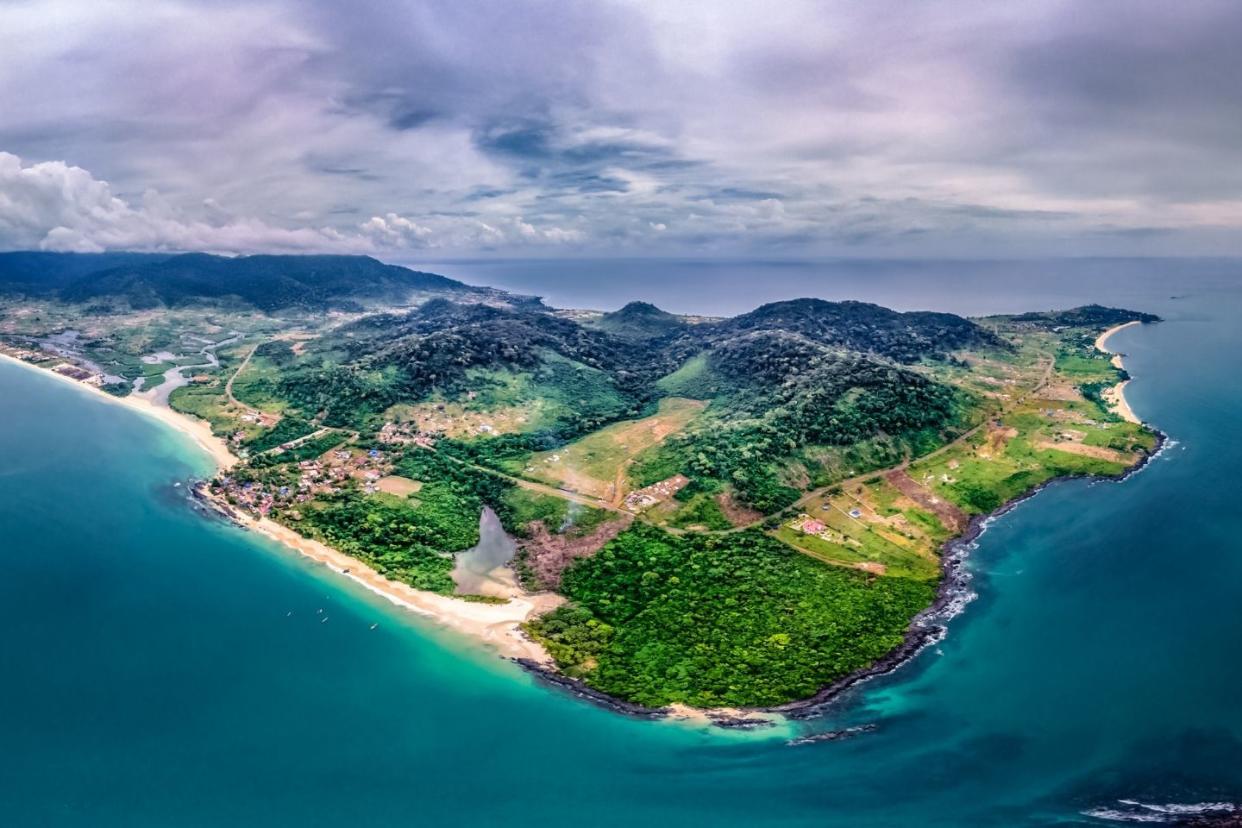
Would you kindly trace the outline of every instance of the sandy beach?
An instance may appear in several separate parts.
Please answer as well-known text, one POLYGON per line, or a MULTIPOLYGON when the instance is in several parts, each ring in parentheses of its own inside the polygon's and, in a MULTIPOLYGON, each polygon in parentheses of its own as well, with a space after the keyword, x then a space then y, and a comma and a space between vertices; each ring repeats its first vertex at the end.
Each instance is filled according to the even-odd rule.
MULTIPOLYGON (((507 604, 475 603, 421 590, 387 579, 366 564, 298 533, 270 519, 257 519, 231 508, 245 526, 343 575, 396 605, 437 622, 445 627, 483 641, 506 657, 526 659, 547 665, 552 661, 544 648, 526 637, 518 625, 534 615, 544 613, 565 600, 553 593, 527 594, 516 588, 507 604)), ((37 371, 88 392, 97 398, 152 417, 190 437, 210 455, 219 470, 227 470, 239 462, 225 441, 212 433, 206 422, 154 403, 140 396, 116 397, 98 388, 0 352, 0 359, 37 371)))
POLYGON ((0 358, 59 380, 94 395, 99 399, 143 413, 190 437, 205 451, 210 455, 219 470, 227 470, 238 462, 238 458, 232 454, 226 441, 212 433, 210 425, 204 421, 155 404, 140 395, 117 397, 99 388, 0 352, 0 358))
MULTIPOLYGON (((1124 392, 1129 380, 1125 380, 1104 391, 1102 395, 1113 411, 1126 420, 1138 424, 1142 422, 1130 407, 1124 392)), ((1106 330, 1097 337, 1094 343, 1095 348, 1102 352, 1112 354, 1112 364, 1119 369, 1124 367, 1122 355, 1111 351, 1107 347, 1107 340, 1114 334, 1128 327, 1141 324, 1137 321, 1131 321, 1106 330)))
POLYGON ((532 616, 548 611, 563 602, 563 598, 552 593, 514 595, 506 604, 475 603, 421 590, 387 579, 368 565, 266 518, 256 519, 244 514, 239 515, 243 524, 348 578, 396 605, 437 622, 445 627, 483 641, 506 657, 528 659, 543 664, 551 664, 551 659, 543 647, 525 636, 518 626, 532 616))

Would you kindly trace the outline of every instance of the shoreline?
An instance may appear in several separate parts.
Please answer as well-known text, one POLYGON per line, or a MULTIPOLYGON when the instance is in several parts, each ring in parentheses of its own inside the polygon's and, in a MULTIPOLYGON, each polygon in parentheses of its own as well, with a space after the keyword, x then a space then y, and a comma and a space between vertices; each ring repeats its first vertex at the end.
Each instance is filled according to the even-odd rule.
MULTIPOLYGON (((1115 475, 1068 475, 1051 478, 987 514, 972 516, 963 532, 942 544, 940 557, 941 577, 933 603, 911 620, 901 644, 872 664, 844 676, 823 687, 812 696, 774 706, 734 709, 691 709, 718 726, 733 728, 765 727, 771 721, 759 717, 776 714, 795 721, 817 718, 850 689, 869 680, 893 673, 919 655, 924 648, 946 638, 948 621, 961 614, 976 595, 969 589, 973 576, 964 568, 971 552, 991 523, 1051 486, 1073 480, 1123 482, 1144 469, 1169 445, 1169 436, 1159 429, 1147 425, 1156 435, 1156 444, 1132 466, 1115 475)), ((648 708, 611 696, 544 666, 519 663, 545 682, 612 711, 643 718, 675 717, 683 714, 684 706, 676 705, 660 708, 648 708)), ((1108 329, 1095 339, 1095 347, 1109 354, 1103 343, 1117 331, 1143 322, 1133 321, 1108 329)), ((1125 404, 1132 422, 1145 426, 1125 404)), ((1114 354, 1114 366, 1121 368, 1121 354, 1114 354)), ((1123 389, 1127 379, 1117 386, 1123 389)))
POLYGON ((115 396, 99 388, 63 375, 51 370, 0 352, 0 359, 33 370, 81 389, 101 399, 144 414, 189 437, 208 454, 219 471, 230 469, 240 461, 231 451, 225 441, 213 433, 207 422, 179 412, 167 407, 157 405, 142 397, 131 394, 124 397, 115 396))
POLYGON ((993 522, 1045 490, 1060 483, 1078 480, 1120 483, 1141 471, 1160 455, 1169 442, 1168 435, 1155 428, 1156 446, 1131 467, 1116 475, 1067 475, 1052 478, 986 514, 973 516, 962 534, 948 540, 941 546, 941 565, 942 577, 934 603, 914 618, 902 644, 888 655, 868 667, 839 679, 808 698, 769 708, 755 708, 756 712, 780 712, 793 719, 813 719, 855 685, 893 672, 914 658, 927 646, 943 640, 947 633, 947 623, 962 613, 975 596, 969 585, 974 577, 964 567, 979 539, 993 522))
MULTIPOLYGON (((365 563, 300 534, 268 518, 256 519, 220 501, 203 491, 201 484, 192 489, 198 501, 242 528, 251 530, 343 576, 397 606, 492 647, 503 657, 515 661, 528 660, 535 664, 552 662, 544 647, 524 636, 519 625, 533 615, 548 611, 563 599, 551 593, 529 594, 510 599, 508 604, 476 603, 416 589, 400 582, 386 578, 365 563)), ((83 390, 94 397, 146 415, 190 438, 210 457, 218 472, 228 470, 239 462, 224 440, 213 434, 208 423, 137 396, 116 397, 99 388, 0 352, 0 359, 46 375, 83 390)))
POLYGON ((348 579, 395 605, 456 632, 464 634, 496 650, 503 657, 516 662, 529 661, 534 664, 547 664, 552 660, 542 646, 526 637, 519 626, 532 615, 548 611, 564 600, 552 593, 535 593, 510 598, 506 604, 477 603, 423 590, 387 578, 369 565, 267 518, 256 518, 238 510, 206 491, 205 483, 200 482, 191 489, 195 497, 208 508, 220 513, 241 528, 250 530, 282 545, 348 579))
MULTIPOLYGON (((1125 395, 1125 388, 1131 380, 1127 377, 1119 383, 1103 392, 1102 396, 1113 411, 1127 421, 1137 424, 1143 424, 1141 419, 1132 410, 1125 395)), ((1124 371, 1123 354, 1109 350, 1106 344, 1109 338, 1119 331, 1134 325, 1143 324, 1137 320, 1115 326, 1101 333, 1094 341, 1094 347, 1101 352, 1112 355, 1111 363, 1116 368, 1124 371)))
MULTIPOLYGON (((973 515, 964 531, 941 545, 941 577, 933 603, 913 617, 899 646, 875 662, 826 685, 810 697, 768 707, 740 708, 693 708, 680 704, 652 708, 614 697, 560 672, 544 647, 526 636, 519 626, 531 617, 548 611, 566 600, 555 593, 523 594, 502 605, 474 603, 412 587, 387 578, 362 561, 349 556, 267 518, 255 518, 210 495, 201 481, 190 489, 200 504, 244 529, 250 529, 331 570, 405 610, 487 645, 540 681, 610 711, 637 718, 701 721, 725 728, 750 729, 774 725, 773 714, 791 720, 815 719, 853 686, 893 672, 914 659, 925 647, 944 639, 949 621, 958 616, 975 596, 969 587, 972 577, 964 566, 975 544, 993 521, 1049 487, 1067 480, 1125 481, 1159 456, 1169 441, 1166 434, 1155 428, 1156 445, 1133 465, 1116 476, 1074 475, 1052 478, 984 515, 973 515)), ((0 358, 52 376, 154 418, 192 438, 223 472, 239 462, 225 441, 213 434, 208 423, 137 397, 121 397, 0 352, 0 358)), ((1128 378, 1103 395, 1129 421, 1142 424, 1126 402, 1123 391, 1128 378), (1109 398, 1109 391, 1116 392, 1117 402, 1109 398)), ((1106 330, 1095 339, 1095 348, 1113 355, 1113 365, 1122 369, 1122 355, 1108 351, 1104 344, 1114 333, 1142 322, 1132 321, 1106 330)))
POLYGON ((988 513, 972 517, 963 533, 946 541, 941 548, 941 577, 933 603, 912 619, 901 644, 874 663, 833 681, 809 697, 769 707, 737 708, 691 708, 678 704, 657 708, 647 707, 615 697, 593 688, 546 665, 517 660, 518 664, 544 682, 607 710, 642 719, 702 719, 722 728, 749 729, 769 726, 775 723, 769 718, 773 713, 794 721, 817 718, 855 686, 896 671, 914 659, 927 647, 944 639, 951 620, 964 612, 966 607, 976 596, 969 586, 974 577, 964 568, 978 540, 994 521, 1051 486, 1074 480, 1123 482, 1143 469, 1161 454, 1169 439, 1165 432, 1155 429, 1156 445, 1133 466, 1116 475, 1069 475, 1052 478, 988 513))

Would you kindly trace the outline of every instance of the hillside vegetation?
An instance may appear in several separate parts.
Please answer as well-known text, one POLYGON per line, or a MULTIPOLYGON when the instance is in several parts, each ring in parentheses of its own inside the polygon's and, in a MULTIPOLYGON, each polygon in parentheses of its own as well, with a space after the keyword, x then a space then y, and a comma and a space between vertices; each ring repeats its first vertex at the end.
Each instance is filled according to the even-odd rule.
POLYGON ((114 393, 158 394, 167 372, 191 365, 169 404, 206 420, 245 460, 210 487, 232 509, 271 518, 419 589, 456 596, 474 581, 454 579, 459 554, 479 543, 479 512, 490 506, 520 547, 500 594, 458 596, 489 602, 548 588, 567 602, 525 625, 562 671, 601 691, 646 705, 767 706, 802 698, 892 652, 939 588, 942 544, 978 517, 1058 476, 1119 475, 1155 448, 1156 434, 1115 410, 1116 386, 1127 374, 1093 344, 1102 330, 1127 321, 1155 321, 1150 315, 1100 306, 972 320, 944 313, 901 313, 866 303, 801 299, 772 303, 731 319, 682 318, 641 302, 604 315, 553 311, 539 302, 357 257, 51 256, 0 256, 0 343, 20 358, 92 378, 114 393))

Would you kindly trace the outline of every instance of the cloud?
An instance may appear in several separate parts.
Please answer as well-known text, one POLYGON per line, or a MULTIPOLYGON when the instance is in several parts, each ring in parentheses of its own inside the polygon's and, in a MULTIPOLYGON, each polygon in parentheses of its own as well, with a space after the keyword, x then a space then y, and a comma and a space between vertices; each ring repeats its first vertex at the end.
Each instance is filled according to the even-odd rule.
POLYGON ((1242 214, 1242 107, 1231 80, 1241 67, 1242 7, 1222 0, 1179 6, 1153 0, 1000 4, 963 0, 913 5, 899 1, 796 0, 774 3, 640 0, 602 2, 445 0, 348 6, 328 0, 260 0, 244 4, 198 0, 30 0, 1 5, 0 149, 8 151, 0 178, 0 244, 67 248, 437 250, 454 254, 568 251, 596 254, 947 254, 1067 252, 1238 252, 1242 214))
POLYGON ((394 247, 411 246, 422 246, 434 234, 430 228, 393 213, 389 213, 385 216, 375 216, 360 225, 360 229, 362 233, 376 240, 377 244, 394 247))
POLYGON ((0 152, 0 245, 11 248, 31 248, 56 251, 94 252, 110 249, 147 250, 196 250, 230 252, 250 252, 262 250, 361 250, 367 246, 330 228, 279 228, 252 218, 229 218, 218 223, 182 216, 153 193, 147 193, 142 204, 136 206, 115 195, 107 182, 95 178, 86 170, 59 162, 43 162, 26 165, 14 154, 0 152))
POLYGON ((198 216, 187 215, 151 190, 136 205, 113 194, 111 186, 85 170, 59 162, 25 163, 13 154, 0 152, 0 247, 81 252, 109 250, 194 250, 229 253, 280 251, 373 253, 383 251, 440 248, 476 249, 573 244, 584 239, 580 230, 551 225, 537 225, 517 216, 497 216, 486 221, 469 215, 441 215, 418 221, 395 213, 373 216, 352 228, 275 226, 259 219, 234 215, 210 198, 203 203, 198 216))

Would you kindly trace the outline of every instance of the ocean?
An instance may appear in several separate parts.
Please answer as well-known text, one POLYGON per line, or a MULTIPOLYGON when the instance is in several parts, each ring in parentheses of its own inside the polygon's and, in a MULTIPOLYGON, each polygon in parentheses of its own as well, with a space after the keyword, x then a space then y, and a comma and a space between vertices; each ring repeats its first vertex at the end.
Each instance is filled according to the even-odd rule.
POLYGON ((208 470, 206 461, 189 441, 147 418, 20 366, 0 364, 0 822, 15 826, 648 826, 995 826, 1119 824, 1116 819, 1164 819, 1173 810, 1242 801, 1242 662, 1242 511, 1237 506, 1242 349, 1242 265, 1224 261, 1113 261, 859 265, 855 263, 701 265, 642 263, 556 265, 539 292, 528 262, 441 273, 544 293, 554 303, 608 308, 641 297, 678 311, 730 314, 762 301, 806 294, 975 313, 1059 307, 1095 300, 1160 313, 1166 322, 1123 330, 1109 344, 1126 353, 1131 406, 1172 438, 1160 457, 1127 481, 1056 484, 992 524, 969 560, 977 599, 951 623, 948 636, 894 674, 858 686, 822 718, 777 732, 736 733, 621 717, 550 688, 477 646, 405 613, 271 542, 198 514, 185 499, 185 481, 208 470), (789 744, 795 737, 853 728, 843 739, 789 744))

